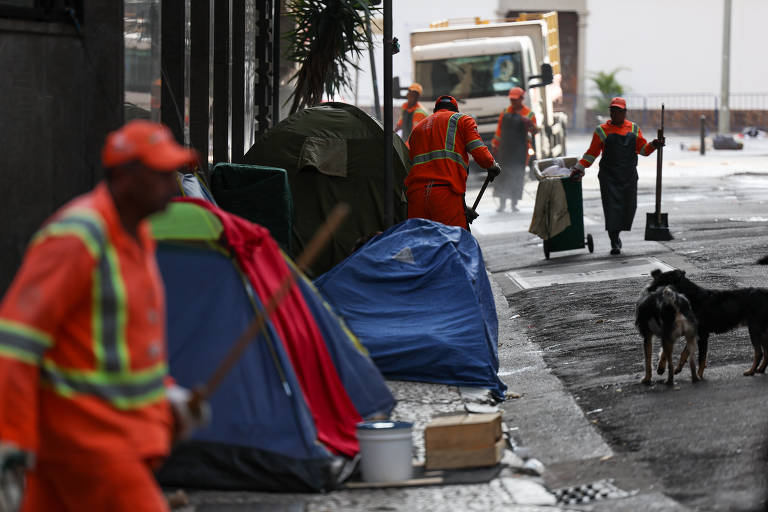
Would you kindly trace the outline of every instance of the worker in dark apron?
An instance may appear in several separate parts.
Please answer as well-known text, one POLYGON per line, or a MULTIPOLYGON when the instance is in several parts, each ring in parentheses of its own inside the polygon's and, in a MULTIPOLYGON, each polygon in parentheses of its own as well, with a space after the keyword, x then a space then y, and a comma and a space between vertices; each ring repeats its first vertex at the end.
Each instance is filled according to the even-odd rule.
POLYGON ((528 107, 523 104, 524 96, 524 90, 517 86, 509 91, 510 105, 500 114, 494 138, 492 142, 492 152, 505 171, 494 181, 494 196, 499 199, 499 205, 496 211, 503 212, 509 198, 511 211, 518 211, 517 203, 522 197, 526 167, 529 159, 529 150, 531 146, 529 134, 533 135, 538 132, 535 115, 528 107))
POLYGON ((610 121, 599 126, 595 131, 589 148, 572 170, 572 176, 579 179, 584 175, 585 168, 589 167, 602 152, 598 173, 605 224, 611 243, 611 255, 620 255, 622 244, 619 235, 621 231, 630 231, 637 207, 637 154, 648 156, 659 147, 664 146, 664 139, 655 139, 649 143, 643 136, 638 125, 626 119, 626 103, 623 98, 615 97, 610 104, 610 121))

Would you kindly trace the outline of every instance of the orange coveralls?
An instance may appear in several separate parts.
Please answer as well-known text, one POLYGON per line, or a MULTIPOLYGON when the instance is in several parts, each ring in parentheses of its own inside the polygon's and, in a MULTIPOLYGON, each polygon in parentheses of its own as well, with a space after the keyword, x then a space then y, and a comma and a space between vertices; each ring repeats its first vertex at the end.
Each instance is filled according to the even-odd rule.
POLYGON ((409 218, 420 217, 468 229, 464 209, 464 198, 469 160, 468 151, 482 168, 493 166, 494 158, 479 136, 476 123, 471 116, 447 110, 439 110, 414 127, 409 139, 409 148, 412 167, 405 181, 407 192, 409 218))
POLYGON ((420 103, 416 103, 411 107, 409 107, 407 102, 402 105, 400 117, 395 128, 395 131, 402 129, 402 136, 403 140, 407 141, 414 127, 427 117, 427 112, 420 103))
POLYGON ((36 454, 36 466, 29 472, 22 511, 166 511, 167 505, 149 467, 168 454, 173 419, 164 393, 167 376, 164 291, 154 255, 154 243, 145 222, 140 225, 138 241, 124 231, 107 185, 103 183, 62 208, 33 237, 20 270, 0 306, 0 439, 36 454))
MULTIPOLYGON (((501 137, 502 123, 504 115, 508 113, 514 113, 513 106, 511 105, 499 114, 497 125, 494 137, 491 144, 494 155, 498 155, 498 149, 501 143, 501 137)), ((518 114, 531 120, 534 127, 537 126, 537 121, 534 113, 527 106, 523 105, 518 114)), ((529 153, 526 157, 526 165, 528 164, 530 157, 529 153)), ((530 138, 527 143, 529 149, 532 147, 530 138)))

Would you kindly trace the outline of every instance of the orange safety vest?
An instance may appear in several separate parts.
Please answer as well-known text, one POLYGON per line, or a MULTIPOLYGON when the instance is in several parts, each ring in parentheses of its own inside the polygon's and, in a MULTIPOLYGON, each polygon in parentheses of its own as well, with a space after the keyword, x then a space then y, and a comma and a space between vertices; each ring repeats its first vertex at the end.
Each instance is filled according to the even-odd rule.
POLYGON ((102 183, 90 193, 79 197, 58 211, 33 237, 20 269, 0 307, 0 439, 38 453, 40 459, 77 459, 77 455, 122 456, 144 459, 167 455, 173 421, 165 396, 166 364, 164 291, 154 255, 154 243, 145 222, 139 225, 138 241, 125 232, 106 184, 102 183))
MULTIPOLYGON (((501 142, 501 137, 502 123, 504 115, 508 113, 515 113, 513 106, 511 105, 499 114, 497 125, 497 127, 491 144, 495 152, 497 150, 501 142)), ((534 126, 538 124, 534 113, 526 105, 522 105, 521 109, 516 113, 531 120, 534 126)), ((528 148, 532 148, 530 140, 528 142, 528 148)))
POLYGON ((395 129, 397 130, 402 129, 402 138, 407 141, 413 128, 414 127, 427 117, 428 114, 421 104, 417 102, 411 107, 409 107, 407 102, 402 105, 401 114, 395 129))
POLYGON ((464 194, 466 190, 467 171, 469 163, 468 151, 482 168, 487 168, 493 165, 494 160, 488 149, 482 141, 477 131, 477 125, 470 115, 445 110, 439 110, 414 127, 409 139, 409 148, 412 167, 405 181, 406 188, 424 186, 431 181, 438 183, 447 183, 455 193, 464 194))

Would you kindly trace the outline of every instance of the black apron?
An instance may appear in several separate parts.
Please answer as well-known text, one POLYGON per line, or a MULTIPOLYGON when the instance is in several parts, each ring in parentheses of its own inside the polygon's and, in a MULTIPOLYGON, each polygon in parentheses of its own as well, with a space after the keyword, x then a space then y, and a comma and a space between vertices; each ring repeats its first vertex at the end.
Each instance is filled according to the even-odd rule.
POLYGON ((600 170, 598 175, 605 221, 605 230, 610 231, 627 231, 631 229, 637 206, 637 186, 638 176, 637 171, 636 134, 633 130, 625 135, 621 135, 614 133, 607 135, 603 145, 603 152, 599 166, 600 170))
POLYGON ((501 138, 497 154, 497 159, 501 166, 502 172, 494 181, 494 196, 503 199, 509 198, 514 201, 521 199, 524 182, 526 157, 527 157, 527 131, 523 116, 517 113, 506 112, 502 118, 501 138))
POLYGON ((402 139, 407 141, 412 131, 413 127, 413 117, 416 110, 410 111, 410 112, 404 109, 402 111, 402 123, 401 127, 402 133, 402 139))

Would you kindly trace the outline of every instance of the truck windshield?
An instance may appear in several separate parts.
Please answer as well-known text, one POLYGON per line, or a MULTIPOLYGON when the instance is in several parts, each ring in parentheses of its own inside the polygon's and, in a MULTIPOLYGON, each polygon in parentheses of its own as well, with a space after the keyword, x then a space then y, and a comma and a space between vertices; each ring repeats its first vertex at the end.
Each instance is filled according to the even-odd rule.
POLYGON ((521 58, 521 53, 512 53, 458 57, 436 60, 417 61, 415 65, 415 81, 423 85, 423 92, 422 97, 426 99, 434 99, 443 94, 449 94, 457 98, 471 98, 506 95, 511 87, 523 87, 523 78, 521 58))

